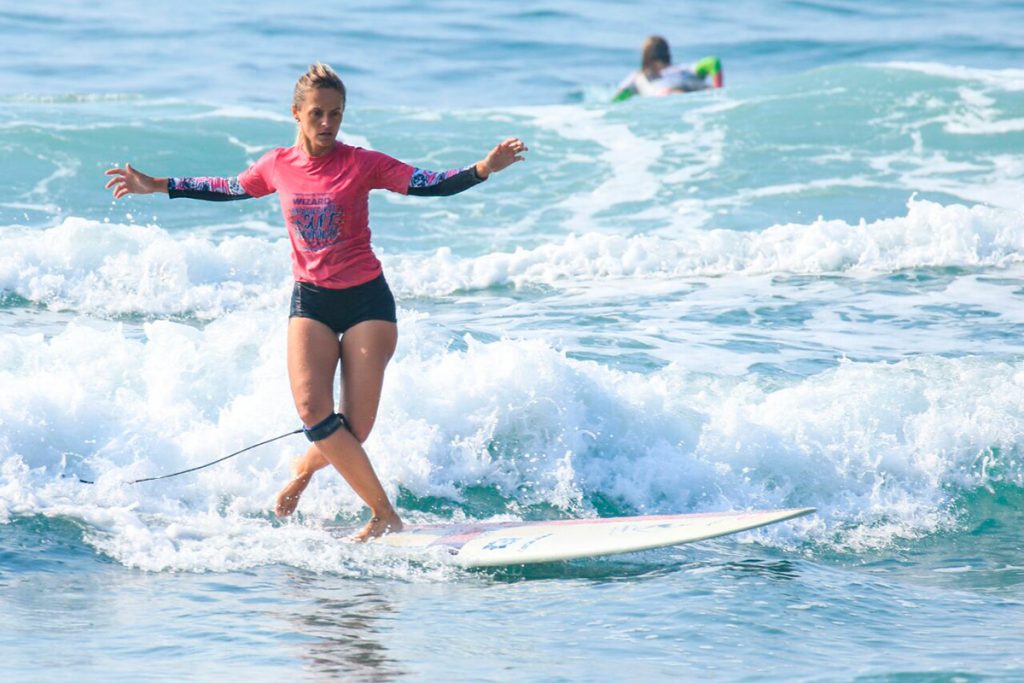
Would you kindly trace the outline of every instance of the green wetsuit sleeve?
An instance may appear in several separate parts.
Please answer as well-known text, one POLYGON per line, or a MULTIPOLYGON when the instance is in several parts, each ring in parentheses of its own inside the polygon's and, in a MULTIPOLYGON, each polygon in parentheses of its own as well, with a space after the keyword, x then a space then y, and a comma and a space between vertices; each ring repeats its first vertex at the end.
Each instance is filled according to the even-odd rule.
POLYGON ((721 70, 721 62, 719 58, 713 56, 709 56, 700 60, 695 64, 694 69, 695 74, 699 77, 704 78, 718 74, 721 70))

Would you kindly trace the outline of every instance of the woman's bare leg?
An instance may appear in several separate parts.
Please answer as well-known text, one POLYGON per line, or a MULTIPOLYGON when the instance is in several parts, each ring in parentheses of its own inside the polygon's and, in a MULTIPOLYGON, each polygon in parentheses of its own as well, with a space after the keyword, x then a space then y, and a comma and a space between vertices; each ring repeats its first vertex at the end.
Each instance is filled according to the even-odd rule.
POLYGON ((275 505, 275 514, 280 517, 288 516, 293 513, 298 504, 300 497, 310 482, 314 473, 329 464, 315 446, 310 446, 305 453, 294 461, 292 468, 293 478, 288 481, 277 494, 275 505))
MULTIPOLYGON (((368 321, 357 325, 345 333, 340 349, 343 359, 343 411, 350 422, 351 432, 340 428, 329 437, 313 444, 296 463, 295 477, 287 483, 278 495, 276 511, 281 516, 291 513, 314 472, 328 462, 335 467, 370 508, 374 518, 356 538, 362 540, 401 528, 401 521, 385 493, 361 444, 368 435, 375 419, 386 365, 394 351, 397 338, 397 325, 384 321, 368 321)), ((301 419, 305 425, 317 424, 333 412, 333 378, 339 359, 339 344, 333 331, 321 323, 307 318, 293 318, 289 320, 288 347, 288 366, 293 395, 301 419)))
MULTIPOLYGON (((392 355, 397 337, 397 330, 394 325, 385 322, 383 327, 375 325, 373 330, 362 323, 346 333, 351 357, 347 366, 343 363, 342 396, 341 411, 347 418, 352 431, 360 443, 364 442, 372 429, 376 416, 383 384, 383 372, 376 362, 367 362, 372 355, 364 350, 368 344, 386 353, 387 359, 392 355)), ((293 464, 293 478, 286 483, 277 496, 275 511, 278 516, 286 516, 293 513, 302 494, 316 472, 329 464, 316 446, 312 445, 293 464)))
MULTIPOLYGON (((368 438, 376 420, 383 384, 385 369, 393 354, 397 343, 397 325, 391 322, 374 320, 360 323, 347 330, 342 337, 342 395, 341 400, 342 410, 349 422, 352 434, 361 445, 368 438)), ((360 541, 391 531, 399 531, 402 527, 402 521, 388 502, 390 512, 383 514, 374 513, 373 517, 357 537, 360 541)))

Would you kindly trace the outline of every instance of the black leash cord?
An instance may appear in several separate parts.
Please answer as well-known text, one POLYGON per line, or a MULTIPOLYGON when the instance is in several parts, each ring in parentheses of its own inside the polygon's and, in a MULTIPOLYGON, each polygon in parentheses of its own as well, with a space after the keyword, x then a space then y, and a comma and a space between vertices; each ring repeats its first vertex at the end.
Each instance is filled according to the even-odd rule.
MULTIPOLYGON (((300 433, 304 430, 300 428, 260 442, 246 447, 235 452, 205 464, 177 472, 154 477, 144 478, 126 482, 128 484, 134 484, 165 479, 196 471, 216 464, 250 450, 269 443, 300 433)), ((94 481, 79 479, 79 482, 87 484, 94 484, 94 481)))

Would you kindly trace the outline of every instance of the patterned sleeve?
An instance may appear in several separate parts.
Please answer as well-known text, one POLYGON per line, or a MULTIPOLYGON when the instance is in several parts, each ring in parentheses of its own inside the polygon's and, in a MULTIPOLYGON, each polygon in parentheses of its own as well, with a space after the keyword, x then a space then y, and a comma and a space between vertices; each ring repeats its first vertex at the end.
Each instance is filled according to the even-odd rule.
POLYGON ((476 174, 475 164, 459 169, 455 169, 439 172, 416 168, 410 178, 407 194, 418 196, 450 196, 466 190, 484 181, 486 178, 481 178, 476 174))
POLYGON ((253 197, 242 187, 237 177, 228 178, 216 177, 169 177, 167 182, 169 197, 173 199, 182 197, 210 201, 228 201, 246 199, 253 197))

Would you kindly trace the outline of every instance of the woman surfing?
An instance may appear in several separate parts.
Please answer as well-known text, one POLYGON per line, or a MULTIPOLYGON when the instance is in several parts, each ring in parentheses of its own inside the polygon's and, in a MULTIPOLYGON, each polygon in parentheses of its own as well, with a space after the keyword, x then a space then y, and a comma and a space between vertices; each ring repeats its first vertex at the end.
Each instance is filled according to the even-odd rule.
POLYGON ((481 160, 466 167, 437 172, 414 167, 381 153, 347 145, 336 139, 345 112, 346 88, 336 73, 326 64, 315 64, 296 82, 291 110, 298 126, 295 145, 270 150, 237 177, 150 177, 128 164, 105 171, 115 200, 131 194, 166 193, 171 196, 213 201, 241 200, 278 193, 291 244, 293 284, 287 339, 287 366, 292 396, 310 446, 294 465, 294 475, 277 494, 275 508, 277 516, 290 516, 315 472, 330 463, 370 508, 371 519, 355 538, 361 541, 402 529, 402 522, 380 482, 363 445, 376 421, 385 369, 397 346, 396 304, 372 247, 368 216, 368 192, 378 189, 419 196, 445 196, 462 192, 523 159, 528 147, 514 137, 499 143, 481 160), (341 406, 335 411, 332 382, 341 364, 341 406))

